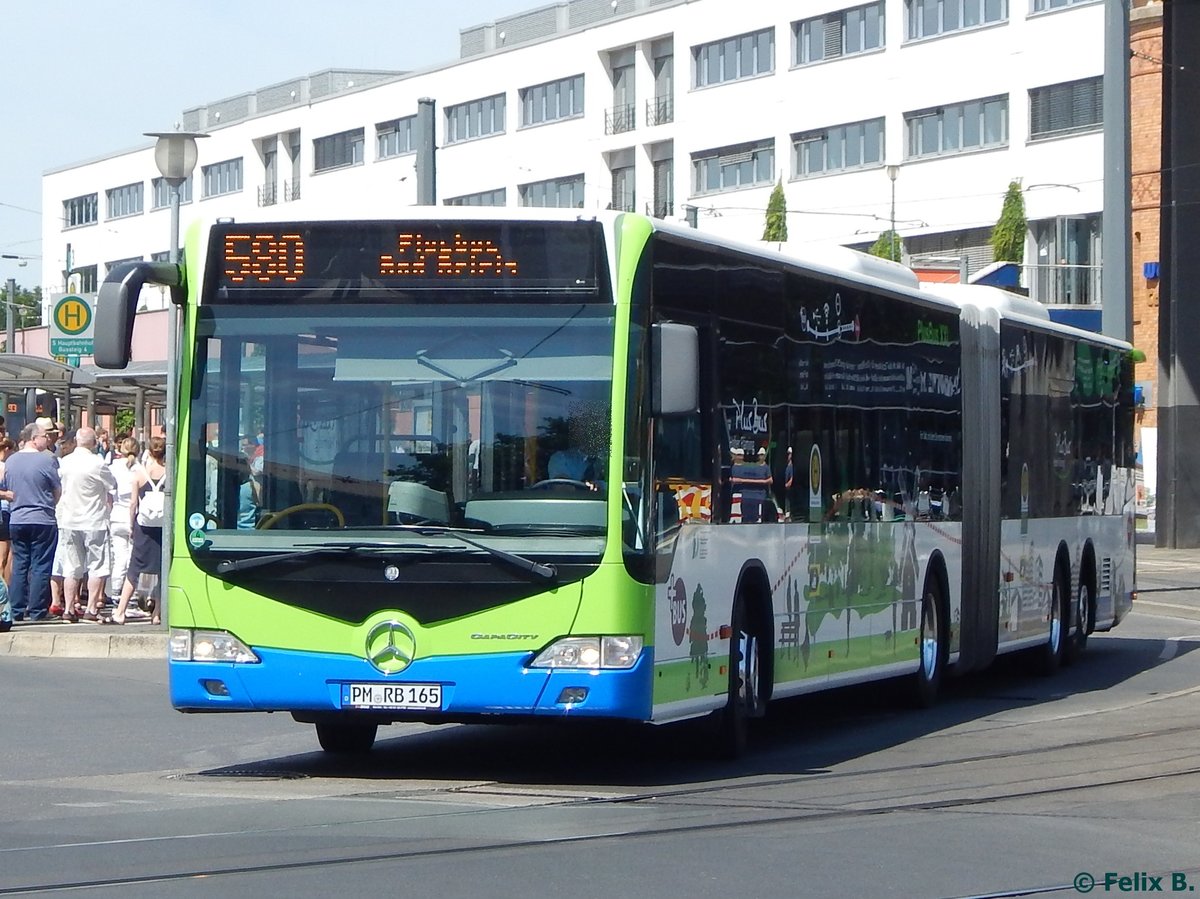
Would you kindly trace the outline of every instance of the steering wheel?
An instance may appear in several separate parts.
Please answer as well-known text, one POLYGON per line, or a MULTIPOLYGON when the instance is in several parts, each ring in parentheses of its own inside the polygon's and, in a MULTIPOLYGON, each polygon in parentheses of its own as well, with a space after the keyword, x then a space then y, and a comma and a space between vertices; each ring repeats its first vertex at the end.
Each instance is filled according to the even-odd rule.
POLYGON ((269 529, 274 527, 277 522, 293 514, 309 511, 326 511, 332 513, 335 517, 339 528, 345 528, 345 518, 340 509, 333 505, 326 503, 302 503, 287 507, 281 510, 267 514, 256 524, 256 529, 269 529))
POLYGON ((566 478, 550 478, 533 484, 529 489, 543 489, 561 486, 569 486, 573 488, 590 492, 594 492, 595 488, 591 484, 578 480, 566 478))

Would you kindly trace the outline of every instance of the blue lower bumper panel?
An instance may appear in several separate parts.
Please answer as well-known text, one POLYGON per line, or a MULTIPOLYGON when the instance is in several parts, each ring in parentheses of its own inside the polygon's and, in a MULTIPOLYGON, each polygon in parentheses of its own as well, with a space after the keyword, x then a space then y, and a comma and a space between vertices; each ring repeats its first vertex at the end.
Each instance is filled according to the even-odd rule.
POLYGON ((419 659, 399 674, 384 678, 369 662, 342 655, 254 648, 262 662, 253 664, 170 661, 169 666, 171 700, 175 708, 186 711, 268 711, 335 712, 343 710, 344 684, 441 684, 442 704, 440 711, 396 712, 397 719, 408 717, 426 718, 513 715, 620 718, 650 720, 653 661, 652 650, 646 649, 633 669, 593 671, 525 668, 529 653, 508 653, 419 659))

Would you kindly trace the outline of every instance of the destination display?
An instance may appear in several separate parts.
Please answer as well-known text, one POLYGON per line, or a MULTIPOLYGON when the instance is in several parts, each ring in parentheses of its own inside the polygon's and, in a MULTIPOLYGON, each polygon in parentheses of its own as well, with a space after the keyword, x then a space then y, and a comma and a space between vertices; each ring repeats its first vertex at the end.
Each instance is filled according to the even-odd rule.
POLYGON ((210 246, 208 299, 238 296, 244 291, 380 289, 422 290, 452 288, 595 291, 602 251, 600 225, 588 222, 407 221, 403 222, 304 222, 216 226, 210 246))

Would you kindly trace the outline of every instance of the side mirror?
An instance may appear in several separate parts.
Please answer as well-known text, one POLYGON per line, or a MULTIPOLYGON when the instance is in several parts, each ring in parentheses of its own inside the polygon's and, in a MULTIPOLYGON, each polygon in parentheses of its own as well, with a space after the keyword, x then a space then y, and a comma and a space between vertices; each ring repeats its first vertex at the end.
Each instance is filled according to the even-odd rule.
POLYGON ((179 266, 171 263, 133 262, 116 266, 101 284, 97 300, 94 331, 94 361, 98 367, 108 369, 124 369, 130 361, 134 321, 142 287, 146 282, 172 287, 172 300, 178 302, 182 297, 183 273, 179 266))
POLYGON ((659 323, 652 326, 652 414, 657 415, 684 414, 699 411, 699 340, 697 328, 677 323, 659 323))

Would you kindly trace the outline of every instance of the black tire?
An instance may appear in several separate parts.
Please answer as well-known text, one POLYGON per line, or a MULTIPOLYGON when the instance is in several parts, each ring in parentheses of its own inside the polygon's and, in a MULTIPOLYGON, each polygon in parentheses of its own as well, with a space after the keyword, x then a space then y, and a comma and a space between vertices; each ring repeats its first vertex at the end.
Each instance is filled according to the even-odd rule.
POLYGON ((1052 675, 1058 670, 1064 660, 1067 637, 1065 623, 1068 619, 1069 612, 1066 598, 1069 592, 1069 581, 1061 565, 1057 565, 1053 582, 1050 606, 1050 629, 1046 642, 1034 650, 1035 666, 1038 673, 1044 676, 1052 675))
POLYGON ((340 722, 320 722, 315 725, 319 743, 323 751, 331 753, 364 753, 370 751, 376 739, 377 725, 371 724, 340 722))
POLYGON ((1071 611, 1072 620, 1064 649, 1064 659, 1068 664, 1078 660, 1086 648, 1089 633, 1094 628, 1095 598, 1091 580, 1081 571, 1080 581, 1071 611))
POLYGON ((918 669, 911 679, 911 696, 913 704, 919 708, 928 708, 935 704, 946 664, 948 648, 946 638, 946 610, 940 584, 935 576, 928 576, 923 590, 920 623, 918 669))
POLYGON ((744 754, 748 739, 748 720, 763 715, 765 705, 762 688, 762 642, 756 628, 750 624, 744 602, 739 599, 735 604, 731 629, 728 696, 726 706, 713 714, 715 754, 722 759, 735 759, 744 754))

